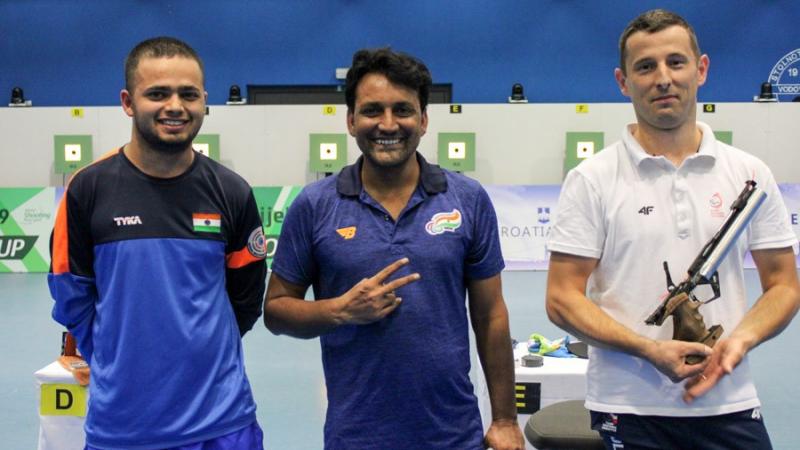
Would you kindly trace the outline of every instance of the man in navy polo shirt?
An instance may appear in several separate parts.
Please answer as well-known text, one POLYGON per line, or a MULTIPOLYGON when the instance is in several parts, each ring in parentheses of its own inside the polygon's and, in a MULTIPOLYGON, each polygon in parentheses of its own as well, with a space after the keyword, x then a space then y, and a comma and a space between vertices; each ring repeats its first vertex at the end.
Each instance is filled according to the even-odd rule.
POLYGON ((426 107, 431 76, 427 68, 415 58, 386 49, 357 51, 346 81, 347 127, 364 155, 338 174, 307 186, 293 203, 284 222, 265 301, 265 324, 273 333, 305 338, 320 336, 329 403, 325 428, 325 449, 483 449, 485 444, 497 450, 523 449, 524 441, 517 425, 513 391, 513 366, 507 314, 501 290, 502 258, 494 209, 484 189, 475 181, 427 163, 416 150, 428 122, 426 107), (477 402, 468 373, 470 369, 468 311, 491 396, 493 421, 484 439, 477 402), (309 285, 314 288, 315 301, 303 300, 309 285))

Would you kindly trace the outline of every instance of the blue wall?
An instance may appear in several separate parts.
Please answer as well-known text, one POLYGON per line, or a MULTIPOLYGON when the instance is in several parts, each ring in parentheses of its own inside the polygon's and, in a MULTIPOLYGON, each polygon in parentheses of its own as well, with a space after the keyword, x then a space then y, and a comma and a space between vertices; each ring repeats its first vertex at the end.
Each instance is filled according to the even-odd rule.
POLYGON ((800 2, 795 0, 617 1, 539 0, 451 1, 436 0, 380 1, 354 0, 193 0, 111 0, 0 0, 0 104, 6 105, 12 86, 22 86, 35 106, 116 105, 123 82, 122 62, 129 49, 142 39, 166 33, 186 40, 197 49, 206 64, 206 82, 211 104, 224 104, 230 84, 334 84, 334 68, 348 66, 353 52, 359 48, 389 45, 420 57, 430 66, 436 82, 453 82, 455 103, 504 103, 514 82, 523 82, 529 99, 536 102, 625 102, 612 80, 618 57, 617 38, 628 21, 644 10, 662 6, 682 14, 696 28, 702 50, 711 56, 710 80, 700 93, 700 101, 750 101, 778 59, 800 46, 800 2))

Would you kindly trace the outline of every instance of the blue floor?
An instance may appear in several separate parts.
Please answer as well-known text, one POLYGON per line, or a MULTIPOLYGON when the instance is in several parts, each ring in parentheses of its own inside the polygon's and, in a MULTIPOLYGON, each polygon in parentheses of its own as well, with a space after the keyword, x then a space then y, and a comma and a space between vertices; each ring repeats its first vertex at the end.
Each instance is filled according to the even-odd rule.
MULTIPOLYGON (((0 376, 0 438, 4 449, 16 450, 35 449, 37 444, 38 420, 33 372, 53 361, 59 353, 61 328, 50 319, 51 302, 43 274, 1 274, 0 279, 0 339, 3 351, 0 376)), ((265 433, 266 449, 307 450, 321 449, 326 400, 318 340, 307 341, 274 336, 259 325, 243 339, 247 368, 258 406, 258 419, 265 433)), ((798 449, 800 432, 797 425, 796 404, 800 398, 800 390, 796 381, 800 372, 800 357, 796 351, 800 346, 800 326, 795 320, 782 335, 758 348, 752 355, 753 370, 763 405, 763 412, 775 449, 798 449)), ((553 338, 564 336, 562 332, 548 322, 544 312, 543 297, 546 272, 508 272, 503 275, 505 296, 511 316, 511 335, 518 340, 524 340, 534 331, 553 338)), ((758 277, 754 271, 747 271, 749 298, 754 298, 758 289, 758 277)))

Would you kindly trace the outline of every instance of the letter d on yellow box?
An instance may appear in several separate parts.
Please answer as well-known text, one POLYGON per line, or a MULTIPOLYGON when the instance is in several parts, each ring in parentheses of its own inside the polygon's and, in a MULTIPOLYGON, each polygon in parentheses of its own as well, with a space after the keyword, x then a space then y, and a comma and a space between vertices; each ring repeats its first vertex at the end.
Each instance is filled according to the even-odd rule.
POLYGON ((66 416, 86 416, 86 388, 79 385, 71 384, 41 384, 40 414, 44 416, 51 416, 55 415, 66 416))

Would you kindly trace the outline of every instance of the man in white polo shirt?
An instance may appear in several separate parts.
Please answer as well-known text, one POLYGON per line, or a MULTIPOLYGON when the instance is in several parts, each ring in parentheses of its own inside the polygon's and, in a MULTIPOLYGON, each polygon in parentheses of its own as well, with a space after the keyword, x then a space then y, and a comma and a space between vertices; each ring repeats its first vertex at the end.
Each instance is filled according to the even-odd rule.
POLYGON ((696 121, 697 90, 706 80, 710 59, 701 53, 693 29, 682 17, 663 10, 645 12, 630 23, 620 38, 621 62, 614 74, 623 95, 630 97, 638 120, 625 128, 622 139, 571 171, 564 182, 556 218, 548 244, 551 255, 547 293, 547 312, 553 323, 591 343, 586 407, 592 411, 592 424, 604 438, 607 448, 771 448, 748 367, 747 352, 784 329, 798 311, 800 296, 794 253, 797 243, 778 189, 768 167, 753 156, 716 140, 710 127, 696 121), (645 325, 645 320, 663 300, 666 290, 662 261, 667 261, 677 282, 683 279, 690 264, 724 221, 732 203, 750 179, 767 193, 767 198, 718 269, 721 297, 699 309, 707 324, 721 324, 725 332, 713 349, 699 343, 673 340, 671 320, 660 327, 645 325), (764 293, 748 311, 742 264, 749 249, 759 273, 764 293), (687 364, 688 355, 702 355, 702 363, 687 364))

